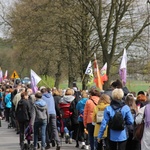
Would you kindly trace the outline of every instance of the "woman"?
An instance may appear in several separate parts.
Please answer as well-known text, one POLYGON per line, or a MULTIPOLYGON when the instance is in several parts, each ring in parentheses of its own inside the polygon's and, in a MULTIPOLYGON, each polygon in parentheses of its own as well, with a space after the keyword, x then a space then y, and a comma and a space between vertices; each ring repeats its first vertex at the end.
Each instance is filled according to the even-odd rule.
MULTIPOLYGON (((27 92, 23 92, 22 94, 21 92, 21 99, 18 103, 16 113, 16 117, 19 124, 20 131, 19 135, 20 133, 20 145, 23 150, 24 144, 24 132, 27 127, 29 124, 30 119, 31 117, 30 106, 28 100, 28 94, 27 92)), ((28 141, 28 144, 30 144, 30 141, 28 141)))
POLYGON ((11 97, 11 93, 9 89, 6 89, 5 94, 3 95, 5 95, 4 99, 5 105, 5 116, 6 114, 5 118, 6 116, 6 121, 9 122, 10 121, 9 118, 10 114, 10 110, 12 106, 11 97))
POLYGON ((42 96, 42 93, 38 92, 35 95, 36 100, 34 104, 31 116, 31 126, 35 125, 34 126, 34 150, 37 150, 37 146, 38 138, 39 129, 41 129, 41 150, 45 150, 46 136, 46 126, 48 122, 48 112, 46 103, 42 98, 41 100, 42 96))
POLYGON ((144 116, 144 120, 145 124, 144 129, 143 136, 141 140, 141 150, 149 150, 150 148, 150 141, 149 143, 150 135, 150 114, 149 116, 150 112, 150 104, 146 104, 148 105, 142 107, 142 108, 139 109, 138 114, 135 120, 136 124, 140 124, 142 121, 144 116))
MULTIPOLYGON (((98 112, 101 112, 101 117, 100 115, 101 119, 100 117, 101 121, 103 118, 104 109, 108 106, 110 105, 110 97, 108 95, 104 94, 102 94, 99 101, 98 100, 98 104, 95 108, 93 114, 93 122, 95 125, 94 131, 95 143, 95 150, 98 150, 96 149, 100 150, 99 149, 97 143, 98 132, 99 132, 101 122, 98 121, 98 112)), ((107 135, 107 130, 105 130, 105 132, 103 136, 104 139, 106 139, 107 135)), ((102 150, 102 142, 99 147, 101 147, 102 150)))
MULTIPOLYGON (((128 132, 129 136, 128 140, 127 138, 126 150, 140 150, 140 142, 136 140, 133 139, 133 134, 135 125, 133 124, 131 125, 127 125, 128 132)), ((129 93, 126 97, 125 99, 125 103, 129 106, 133 117, 135 120, 135 117, 137 113, 137 107, 135 101, 134 95, 129 93)))
POLYGON ((101 123, 100 130, 98 136, 98 142, 100 142, 103 136, 105 130, 109 122, 109 127, 108 125, 109 130, 108 135, 109 133, 109 144, 110 150, 125 150, 126 146, 126 144, 128 136, 126 130, 126 125, 124 125, 124 128, 120 130, 116 130, 112 129, 112 127, 110 123, 111 120, 115 120, 113 118, 117 112, 121 112, 123 118, 125 123, 128 125, 133 124, 133 117, 130 110, 129 106, 125 105, 125 104, 122 100, 124 93, 122 89, 119 89, 117 88, 112 91, 112 100, 109 107, 108 105, 104 111, 104 117, 101 123))
POLYGON ((100 96, 100 92, 98 90, 94 89, 93 88, 90 92, 89 90, 90 97, 87 101, 84 108, 84 116, 83 114, 84 127, 87 128, 88 132, 89 139, 90 143, 91 150, 94 150, 94 135, 93 137, 94 131, 94 124, 93 126, 92 121, 93 111, 95 107, 98 103, 100 96))
MULTIPOLYGON (((81 97, 82 95, 82 99, 77 103, 76 108, 78 112, 79 116, 78 117, 79 126, 78 135, 78 140, 81 142, 82 146, 81 144, 81 149, 84 149, 82 148, 88 149, 88 141, 87 139, 85 144, 84 135, 84 130, 83 117, 84 113, 83 115, 85 105, 87 100, 88 100, 88 95, 86 91, 83 91, 81 97)), ((76 146, 79 147, 79 145, 76 146)))
POLYGON ((144 92, 143 91, 139 91, 136 99, 136 104, 138 109, 139 109, 144 106, 148 103, 147 101, 147 97, 146 97, 144 92))
POLYGON ((71 145, 72 141, 72 126, 71 122, 72 124, 71 120, 72 112, 71 113, 70 108, 71 104, 75 98, 73 95, 74 95, 74 90, 72 89, 67 89, 64 96, 60 99, 59 103, 59 107, 60 109, 63 122, 64 131, 65 135, 65 141, 66 143, 70 143, 71 145))

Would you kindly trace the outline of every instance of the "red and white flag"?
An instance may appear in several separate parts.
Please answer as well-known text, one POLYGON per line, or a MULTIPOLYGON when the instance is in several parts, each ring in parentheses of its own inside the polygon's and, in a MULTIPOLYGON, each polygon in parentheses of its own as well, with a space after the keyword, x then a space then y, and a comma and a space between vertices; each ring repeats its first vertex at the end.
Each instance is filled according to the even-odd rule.
POLYGON ((3 79, 7 79, 8 75, 8 70, 6 70, 4 75, 3 79))
POLYGON ((108 80, 107 71, 107 63, 105 63, 100 72, 101 74, 101 79, 103 84, 105 83, 103 82, 108 80))

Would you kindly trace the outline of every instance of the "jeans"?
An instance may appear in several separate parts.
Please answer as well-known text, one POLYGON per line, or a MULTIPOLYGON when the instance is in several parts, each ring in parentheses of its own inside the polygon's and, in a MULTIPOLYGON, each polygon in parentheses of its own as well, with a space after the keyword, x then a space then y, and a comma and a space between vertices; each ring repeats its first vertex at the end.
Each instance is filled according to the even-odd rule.
POLYGON ((40 134, 41 138, 41 144, 43 148, 45 148, 46 136, 46 131, 47 119, 45 120, 43 120, 39 122, 35 122, 34 125, 34 147, 38 147, 37 146, 38 139, 39 129, 41 129, 41 136, 40 134))
POLYGON ((91 150, 94 150, 94 135, 93 137, 94 131, 94 125, 91 124, 93 123, 88 123, 87 125, 88 135, 90 143, 91 150))
POLYGON ((49 123, 47 129, 48 130, 47 143, 49 141, 49 137, 51 141, 52 140, 52 136, 53 137, 59 147, 60 143, 60 138, 59 138, 57 126, 56 121, 56 115, 54 114, 49 114, 49 123))
MULTIPOLYGON (((20 133, 19 136, 20 144, 21 146, 24 142, 24 132, 28 125, 29 125, 29 121, 24 121, 26 122, 19 122, 20 133)), ((29 141, 28 142, 29 144, 29 141)))

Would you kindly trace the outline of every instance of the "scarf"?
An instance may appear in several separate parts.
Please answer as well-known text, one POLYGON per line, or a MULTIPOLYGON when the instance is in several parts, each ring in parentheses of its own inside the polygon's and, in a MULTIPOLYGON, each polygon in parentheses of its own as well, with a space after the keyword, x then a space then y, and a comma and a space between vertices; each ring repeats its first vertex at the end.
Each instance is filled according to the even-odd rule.
POLYGON ((150 127, 150 104, 147 104, 145 108, 145 122, 146 128, 150 127))

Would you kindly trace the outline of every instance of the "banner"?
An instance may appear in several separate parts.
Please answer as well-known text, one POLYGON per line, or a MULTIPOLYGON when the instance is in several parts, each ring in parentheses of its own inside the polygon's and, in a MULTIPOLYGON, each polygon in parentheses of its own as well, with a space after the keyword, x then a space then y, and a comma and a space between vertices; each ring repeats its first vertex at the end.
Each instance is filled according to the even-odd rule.
POLYGON ((2 82, 3 78, 3 73, 0 67, 0 82, 2 82))
POLYGON ((108 80, 108 77, 106 73, 107 71, 107 63, 105 63, 100 72, 101 72, 101 79, 103 84, 105 83, 103 82, 108 80))
POLYGON ((122 59, 119 70, 119 74, 123 84, 124 86, 126 83, 127 69, 127 56, 126 49, 124 49, 124 51, 122 59))
POLYGON ((33 92, 34 93, 36 93, 38 90, 37 85, 41 80, 41 79, 31 68, 31 84, 33 92))
POLYGON ((3 79, 7 79, 8 74, 8 70, 6 70, 4 75, 3 79))
POLYGON ((96 57, 95 55, 94 68, 94 81, 98 89, 99 88, 101 90, 103 90, 101 77, 100 74, 100 70, 99 70, 96 58, 96 57))
POLYGON ((90 61, 85 72, 85 74, 92 76, 93 76, 93 72, 92 65, 91 61, 90 61))

